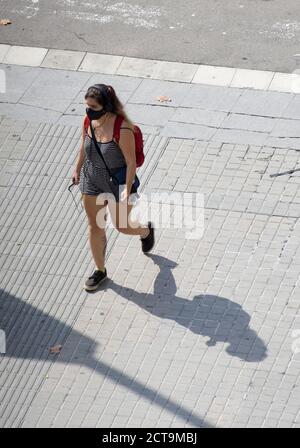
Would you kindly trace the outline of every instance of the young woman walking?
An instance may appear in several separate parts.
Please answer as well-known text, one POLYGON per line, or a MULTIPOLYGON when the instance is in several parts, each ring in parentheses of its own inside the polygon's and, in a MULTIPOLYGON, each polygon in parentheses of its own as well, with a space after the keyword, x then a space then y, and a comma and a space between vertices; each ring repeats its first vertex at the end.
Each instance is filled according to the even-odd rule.
POLYGON ((89 234, 89 241, 92 254, 96 266, 92 275, 86 279, 84 286, 85 290, 95 290, 107 277, 107 272, 105 266, 105 257, 107 242, 105 229, 106 209, 108 204, 113 224, 117 230, 128 235, 140 235, 142 250, 145 253, 150 251, 154 244, 154 225, 149 221, 147 227, 131 222, 130 215, 133 205, 129 203, 129 195, 137 192, 137 187, 133 183, 136 173, 136 162, 134 128, 113 88, 104 84, 96 84, 88 88, 85 97, 87 107, 85 119, 89 118, 91 126, 86 127, 84 121, 82 129, 82 141, 79 154, 72 178, 73 184, 78 184, 82 195, 82 199, 88 220, 89 234), (111 182, 110 173, 115 173, 122 167, 126 167, 126 183, 120 187, 111 182), (114 139, 114 125, 118 114, 124 118, 121 124, 119 142, 114 139), (94 131, 94 136, 103 157, 104 161, 98 152, 93 137, 91 125, 94 131), (107 200, 108 196, 113 197, 115 201, 107 200), (99 200, 99 195, 104 199, 99 200))

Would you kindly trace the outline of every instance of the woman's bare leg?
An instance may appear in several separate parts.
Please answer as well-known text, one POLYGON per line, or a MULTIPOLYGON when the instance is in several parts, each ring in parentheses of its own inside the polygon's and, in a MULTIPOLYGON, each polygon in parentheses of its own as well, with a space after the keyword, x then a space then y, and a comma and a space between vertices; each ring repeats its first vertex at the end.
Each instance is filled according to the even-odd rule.
POLYGON ((89 241, 92 254, 97 269, 104 271, 105 265, 105 258, 107 243, 106 233, 105 229, 106 213, 106 204, 97 204, 96 202, 97 196, 83 194, 82 199, 86 213, 88 218, 89 236, 89 241))
POLYGON ((117 230, 125 234, 132 235, 138 235, 143 238, 149 235, 149 227, 136 222, 132 221, 130 214, 132 209, 134 205, 133 204, 129 204, 125 202, 121 202, 109 201, 108 204, 110 212, 111 217, 114 225, 117 230))

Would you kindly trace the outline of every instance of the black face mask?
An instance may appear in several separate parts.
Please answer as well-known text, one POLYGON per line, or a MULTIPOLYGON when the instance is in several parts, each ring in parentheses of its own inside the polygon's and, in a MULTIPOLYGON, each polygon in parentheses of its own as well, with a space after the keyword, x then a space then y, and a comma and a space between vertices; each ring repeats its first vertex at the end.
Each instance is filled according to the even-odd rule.
POLYGON ((106 110, 102 109, 98 111, 96 111, 90 108, 86 108, 86 113, 89 119, 92 120, 96 120, 101 118, 106 112, 106 110))

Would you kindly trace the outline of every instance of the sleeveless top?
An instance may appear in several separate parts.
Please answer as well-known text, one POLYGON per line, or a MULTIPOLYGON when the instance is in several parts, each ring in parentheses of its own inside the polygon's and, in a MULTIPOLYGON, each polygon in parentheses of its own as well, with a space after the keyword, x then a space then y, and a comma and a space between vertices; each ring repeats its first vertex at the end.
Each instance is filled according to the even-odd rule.
MULTIPOLYGON (((97 150, 93 140, 85 130, 84 148, 85 158, 81 169, 79 186, 81 193, 96 195, 102 192, 110 192, 112 188, 111 184, 109 181, 109 174, 97 150)), ((126 161, 119 145, 113 140, 106 142, 98 142, 98 145, 107 165, 111 171, 113 173, 121 167, 126 166, 126 161)))
MULTIPOLYGON (((112 141, 101 143, 103 142, 98 142, 98 145, 108 167, 113 169, 114 168, 119 168, 126 165, 126 162, 124 156, 120 147, 114 140, 110 140, 112 141)), ((99 155, 94 142, 92 138, 86 133, 84 143, 84 149, 86 160, 88 160, 95 165, 97 165, 100 167, 105 167, 104 163, 99 155)))

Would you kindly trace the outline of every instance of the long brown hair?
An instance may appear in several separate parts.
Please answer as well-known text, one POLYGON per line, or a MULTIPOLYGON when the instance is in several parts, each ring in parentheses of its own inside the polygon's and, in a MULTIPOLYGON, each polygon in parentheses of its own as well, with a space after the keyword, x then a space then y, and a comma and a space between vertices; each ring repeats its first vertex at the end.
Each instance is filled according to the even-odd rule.
POLYGON ((124 109, 124 107, 120 100, 117 96, 112 86, 103 84, 95 84, 90 86, 87 91, 85 95, 85 99, 89 98, 87 97, 93 98, 108 112, 123 116, 128 123, 133 126, 134 124, 130 119, 124 109))

